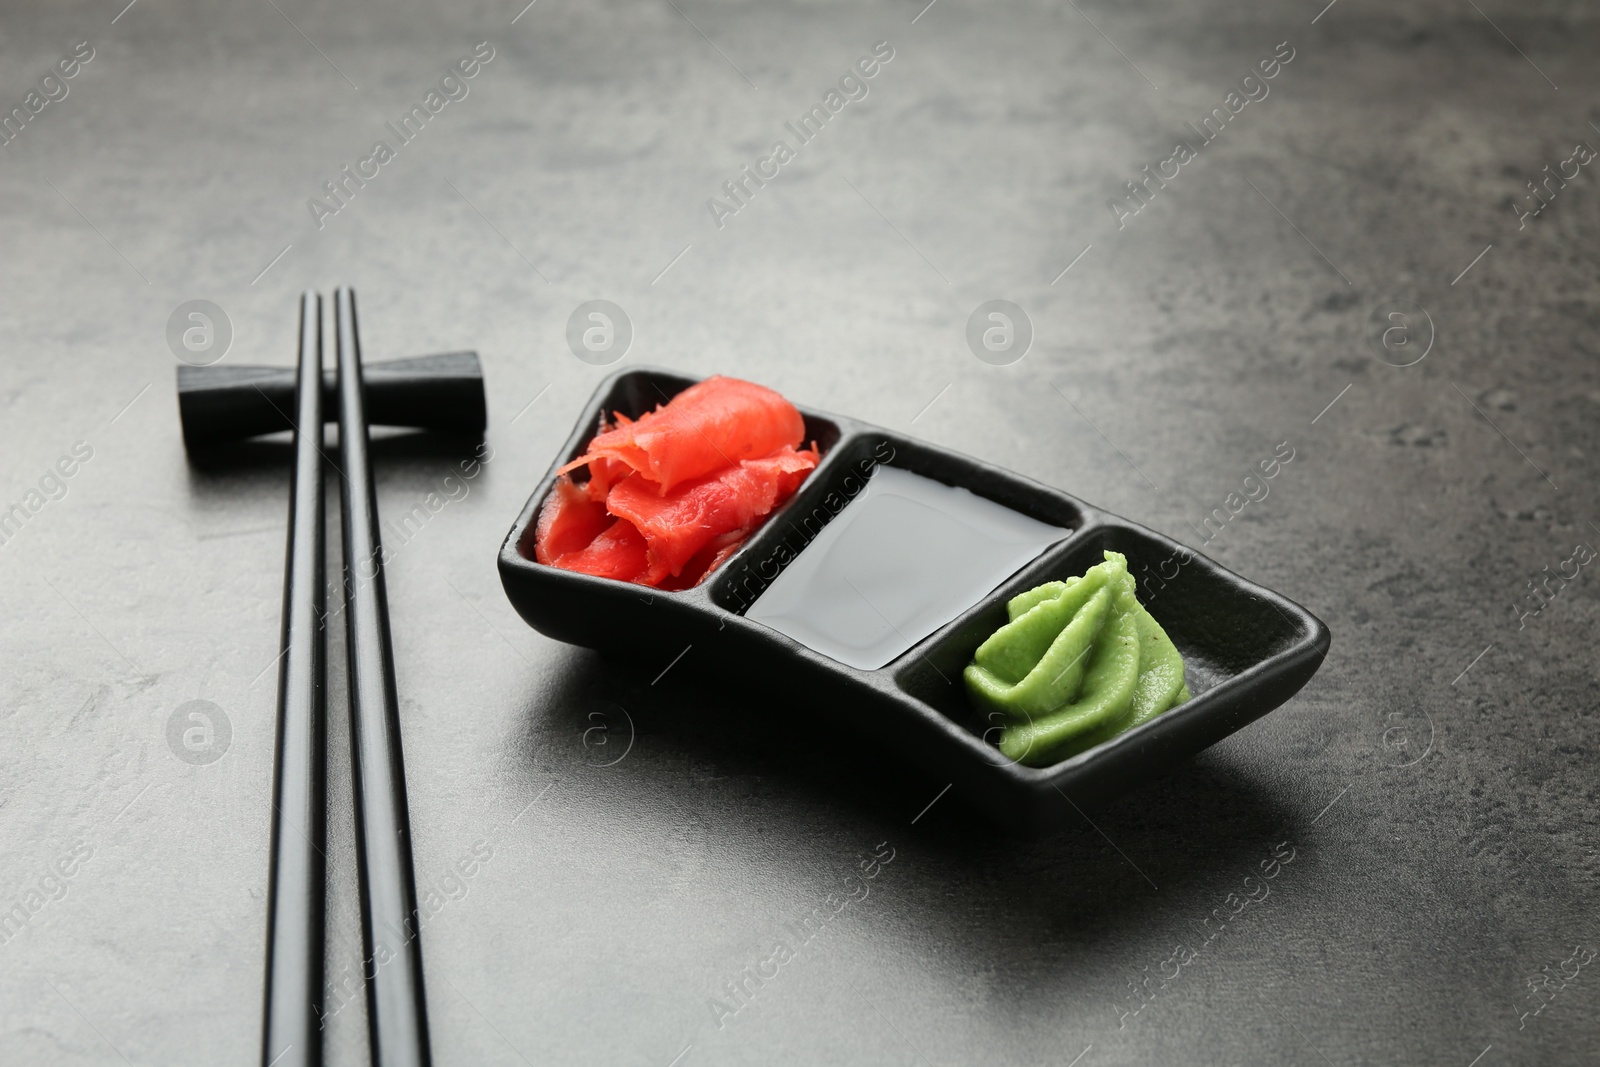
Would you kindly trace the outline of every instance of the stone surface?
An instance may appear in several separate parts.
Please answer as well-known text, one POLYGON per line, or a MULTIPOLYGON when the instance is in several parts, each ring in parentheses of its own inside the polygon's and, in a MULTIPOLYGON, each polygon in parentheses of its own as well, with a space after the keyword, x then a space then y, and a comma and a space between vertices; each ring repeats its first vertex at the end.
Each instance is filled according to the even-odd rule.
MULTIPOLYGON (((1025 3, 557 4, 144 3, 12 5, 0 41, 8 110, 82 39, 95 56, 0 152, 2 501, 42 504, 0 548, 7 614, 0 631, 0 905, 38 908, 0 947, 0 1063, 257 1063, 272 723, 287 471, 270 443, 203 470, 185 462, 175 407, 167 319, 185 300, 214 300, 232 321, 230 362, 290 364, 301 288, 358 287, 369 358, 476 347, 490 381, 492 460, 471 482, 449 479, 459 458, 399 437, 379 443, 380 504, 389 523, 391 595, 419 884, 443 901, 422 932, 435 1050, 440 1064, 1025 1063, 1584 1063, 1600 1038, 1600 973, 1585 967, 1534 1017, 1528 977, 1600 945, 1595 918, 1595 576, 1589 566, 1536 616, 1527 584, 1599 540, 1595 178, 1588 167, 1518 229, 1525 184, 1596 133, 1596 17, 1576 3, 1025 3), (769 693, 719 697, 688 669, 627 671, 525 629, 502 597, 492 561, 500 539, 604 369, 573 357, 567 316, 593 298, 616 302, 634 325, 627 362, 732 374, 995 461, 1170 533, 1315 610, 1335 633, 1329 661, 1302 695, 1151 789, 1089 813, 1078 830, 1039 844, 998 835, 933 782, 773 704, 769 693), (468 87, 319 229, 306 203, 484 39, 495 51, 468 87), (706 204, 882 39, 894 59, 719 230, 706 204), (993 298, 1020 304, 1035 332, 1025 359, 995 367, 967 350, 967 316, 993 298), (892 860, 788 963, 766 963, 792 923, 847 896, 849 876, 881 841, 892 860), (1282 41, 1294 57, 1209 145, 1189 131, 1282 41), (169 720, 194 699, 216 704, 232 735, 211 763, 169 744, 169 720), (1107 198, 1193 140, 1198 155, 1120 227, 1107 198), (1207 543, 1200 526, 1283 441, 1295 457, 1207 543), (1370 320, 1396 301, 1425 308, 1437 337, 1414 366, 1429 329, 1412 310, 1385 363, 1370 320), (775 973, 741 1006, 725 988, 761 966, 775 973), (93 456, 58 483, 48 473, 78 443, 93 456), (492 853, 468 878, 451 873, 477 847, 492 853)), ((341 650, 333 649, 330 986, 360 967, 341 650)), ((328 1063, 366 1062, 363 1009, 330 993, 328 1063)))

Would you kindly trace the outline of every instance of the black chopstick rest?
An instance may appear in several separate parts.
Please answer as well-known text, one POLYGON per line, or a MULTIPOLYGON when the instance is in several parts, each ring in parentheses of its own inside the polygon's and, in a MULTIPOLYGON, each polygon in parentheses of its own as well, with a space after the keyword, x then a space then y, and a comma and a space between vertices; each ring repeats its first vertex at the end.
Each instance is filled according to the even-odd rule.
MULTIPOLYGON (((460 351, 370 363, 363 367, 364 397, 369 425, 396 425, 463 435, 481 434, 486 425, 486 406, 479 361, 476 352, 460 351)), ((278 367, 221 364, 202 367, 178 367, 178 397, 186 445, 193 452, 216 443, 289 430, 295 426, 288 413, 296 409, 297 372, 278 367)), ((336 371, 324 372, 321 410, 326 421, 336 420, 338 408, 336 371)))

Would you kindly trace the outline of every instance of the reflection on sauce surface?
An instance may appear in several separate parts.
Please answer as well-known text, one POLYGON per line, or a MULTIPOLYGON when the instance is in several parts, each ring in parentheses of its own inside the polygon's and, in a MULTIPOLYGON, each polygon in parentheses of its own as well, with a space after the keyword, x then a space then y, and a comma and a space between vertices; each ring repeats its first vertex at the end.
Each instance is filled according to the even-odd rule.
POLYGON ((849 503, 768 587, 744 614, 829 657, 858 669, 878 669, 982 599, 1002 581, 1069 533, 971 493, 897 468, 880 465, 859 497, 849 503))

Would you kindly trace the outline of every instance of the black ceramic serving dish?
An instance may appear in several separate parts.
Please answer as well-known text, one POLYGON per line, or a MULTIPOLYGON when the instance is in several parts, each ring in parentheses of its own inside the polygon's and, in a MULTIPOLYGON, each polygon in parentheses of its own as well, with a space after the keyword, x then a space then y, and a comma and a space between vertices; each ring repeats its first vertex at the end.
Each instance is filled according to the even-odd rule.
POLYGON ((695 589, 665 592, 545 566, 533 560, 536 517, 560 466, 583 453, 605 410, 639 417, 695 382, 667 371, 644 368, 619 372, 603 382, 580 415, 571 438, 535 490, 500 549, 498 564, 506 594, 526 622, 545 635, 660 669, 684 654, 713 657, 720 671, 740 672, 762 699, 787 699, 847 730, 852 743, 867 742, 949 781, 974 804, 1019 832, 1043 832, 1075 815, 1072 805, 1093 803, 1159 774, 1284 703, 1312 677, 1326 654, 1331 638, 1325 624, 1294 602, 1230 572, 1171 539, 1004 469, 855 420, 802 408, 808 442, 815 440, 824 458, 795 494, 728 560, 695 589), (832 492, 851 497, 880 462, 975 493, 1069 533, 952 621, 879 670, 859 670, 840 663, 742 615, 789 559, 814 537, 833 514, 823 502, 832 492), (1109 549, 1126 554, 1142 600, 1184 656, 1192 699, 1098 747, 1043 769, 1015 764, 984 737, 991 727, 967 702, 960 675, 978 645, 1005 621, 1008 598, 1044 582, 1082 574, 1109 549))

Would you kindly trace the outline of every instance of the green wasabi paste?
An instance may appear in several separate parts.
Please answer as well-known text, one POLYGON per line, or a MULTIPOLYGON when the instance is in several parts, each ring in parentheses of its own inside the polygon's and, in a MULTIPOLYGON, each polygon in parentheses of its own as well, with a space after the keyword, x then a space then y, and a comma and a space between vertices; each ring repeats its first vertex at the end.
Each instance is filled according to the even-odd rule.
POLYGON ((963 675, 970 698, 979 710, 997 714, 1004 723, 999 748, 1007 757, 1030 766, 1044 766, 1083 752, 1190 699, 1182 656, 1136 597, 1135 583, 1123 554, 1107 551, 1104 560, 1082 576, 1047 583, 1013 597, 1007 604, 1008 622, 981 644, 963 675))

